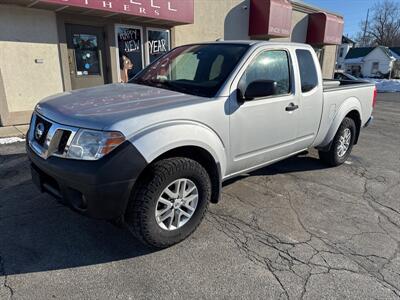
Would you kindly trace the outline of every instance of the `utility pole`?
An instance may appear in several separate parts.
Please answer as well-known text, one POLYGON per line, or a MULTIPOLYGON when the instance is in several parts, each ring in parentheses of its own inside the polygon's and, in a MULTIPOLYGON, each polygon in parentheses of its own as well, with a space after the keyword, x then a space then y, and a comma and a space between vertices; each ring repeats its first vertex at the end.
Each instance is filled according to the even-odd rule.
POLYGON ((369 16, 369 8, 367 11, 367 15, 364 28, 363 36, 362 41, 363 41, 363 45, 364 47, 366 43, 365 38, 366 40, 366 34, 368 22, 369 16))

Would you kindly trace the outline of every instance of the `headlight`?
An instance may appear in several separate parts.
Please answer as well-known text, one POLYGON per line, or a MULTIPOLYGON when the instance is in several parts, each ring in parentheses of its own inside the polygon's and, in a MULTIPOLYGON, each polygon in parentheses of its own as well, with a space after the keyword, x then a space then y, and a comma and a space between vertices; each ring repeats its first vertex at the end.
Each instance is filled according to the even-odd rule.
POLYGON ((75 136, 68 150, 67 155, 68 158, 84 160, 95 160, 99 159, 105 155, 109 153, 119 145, 125 141, 125 138, 123 134, 119 132, 108 132, 80 129, 75 136))

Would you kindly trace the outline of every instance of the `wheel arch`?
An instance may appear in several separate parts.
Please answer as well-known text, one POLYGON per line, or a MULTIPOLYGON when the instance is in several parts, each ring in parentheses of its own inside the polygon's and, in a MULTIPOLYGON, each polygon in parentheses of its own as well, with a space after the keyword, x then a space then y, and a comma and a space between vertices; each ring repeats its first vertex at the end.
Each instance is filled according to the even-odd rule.
POLYGON ((175 157, 183 157, 191 159, 196 161, 202 165, 206 170, 209 175, 211 182, 212 186, 211 203, 218 203, 222 185, 221 166, 206 149, 196 146, 182 146, 170 150, 162 154, 158 157, 151 163, 153 163, 160 160, 175 157))
POLYGON ((354 145, 358 143, 358 139, 360 134, 361 128, 361 117, 359 111, 355 110, 350 111, 345 117, 345 118, 347 117, 351 119, 355 122, 356 128, 356 133, 354 143, 354 145))
POLYGON ((174 157, 184 157, 192 159, 200 163, 206 170, 210 176, 212 187, 212 195, 211 202, 215 203, 218 202, 222 184, 222 180, 226 166, 226 154, 224 145, 220 137, 211 129, 205 125, 187 121, 189 122, 176 122, 164 124, 160 126, 160 124, 143 132, 135 138, 131 138, 131 142, 143 156, 149 165, 162 159, 174 157))
POLYGON ((335 116, 329 129, 323 141, 317 149, 324 151, 328 151, 330 148, 333 140, 341 124, 346 117, 353 119, 356 125, 357 130, 355 140, 355 145, 357 143, 361 128, 361 105, 360 101, 356 98, 352 97, 343 102, 335 116))

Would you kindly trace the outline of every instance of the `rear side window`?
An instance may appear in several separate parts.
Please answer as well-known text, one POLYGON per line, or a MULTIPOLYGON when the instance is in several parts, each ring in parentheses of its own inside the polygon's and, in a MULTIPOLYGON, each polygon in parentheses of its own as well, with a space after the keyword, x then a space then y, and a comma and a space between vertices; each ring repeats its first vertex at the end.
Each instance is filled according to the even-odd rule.
POLYGON ((307 50, 297 49, 296 54, 299 66, 300 71, 301 85, 303 93, 310 91, 315 88, 318 84, 318 77, 317 72, 313 58, 311 52, 307 50))
POLYGON ((242 78, 241 77, 240 86, 247 87, 251 82, 259 80, 272 80, 277 82, 277 90, 276 95, 281 95, 290 93, 290 76, 289 59, 286 51, 282 50, 268 50, 270 51, 265 51, 258 55, 251 63, 245 72, 242 78))

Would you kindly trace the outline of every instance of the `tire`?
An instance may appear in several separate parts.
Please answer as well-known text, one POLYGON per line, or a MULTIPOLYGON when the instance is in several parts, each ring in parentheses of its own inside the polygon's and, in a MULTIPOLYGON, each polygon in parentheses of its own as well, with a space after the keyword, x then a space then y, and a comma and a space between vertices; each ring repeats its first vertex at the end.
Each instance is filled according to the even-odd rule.
POLYGON ((355 123, 353 119, 346 117, 342 122, 335 136, 329 151, 319 151, 319 156, 322 161, 330 166, 337 166, 343 164, 348 158, 351 152, 355 139, 357 131, 355 123), (350 132, 351 136, 348 140, 349 143, 346 150, 343 152, 343 144, 342 142, 348 132, 350 132))
POLYGON ((200 224, 206 213, 211 196, 211 181, 207 172, 198 162, 187 158, 177 157, 158 161, 148 167, 145 173, 139 181, 137 186, 131 197, 125 216, 125 222, 132 233, 143 243, 152 247, 159 248, 165 248, 180 242, 193 233, 200 224), (178 192, 179 196, 170 197, 172 193, 186 188, 188 195, 184 197, 185 193, 178 192), (167 214, 171 216, 166 219, 161 221, 167 214), (189 193, 194 184, 195 189, 189 193), (167 200, 171 203, 166 205, 167 200), (194 200, 197 194, 197 201, 194 200), (159 220, 155 215, 159 215, 159 220))

